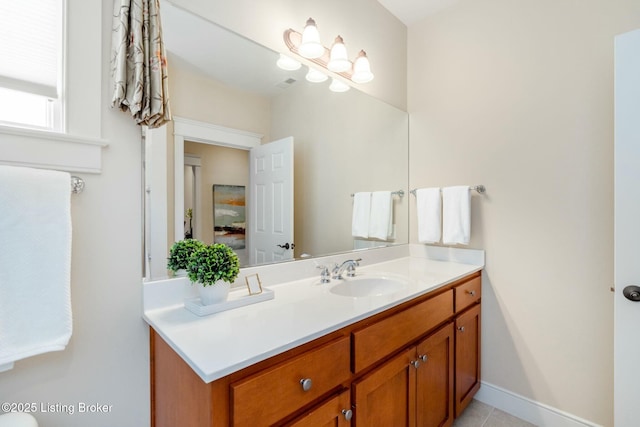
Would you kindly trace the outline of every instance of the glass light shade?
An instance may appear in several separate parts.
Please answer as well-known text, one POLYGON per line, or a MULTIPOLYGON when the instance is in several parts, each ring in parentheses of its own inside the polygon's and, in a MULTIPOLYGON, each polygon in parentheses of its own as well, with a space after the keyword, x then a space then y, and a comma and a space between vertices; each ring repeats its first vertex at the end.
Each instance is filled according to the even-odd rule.
POLYGON ((305 77, 307 81, 315 83, 325 82, 328 78, 328 76, 327 75, 317 70, 310 67, 309 66, 309 70, 305 77))
POLYGON ((283 54, 280 54, 279 58, 277 61, 277 66, 282 69, 291 71, 300 69, 302 65, 301 63, 290 57, 283 54))
POLYGON ((330 86, 330 90, 334 92, 345 92, 349 90, 350 86, 343 82, 334 78, 330 86))
POLYGON ((372 80, 374 76, 371 72, 370 68, 370 64, 365 51, 361 50, 356 59, 353 66, 353 72, 351 80, 357 83, 366 83, 372 80))
POLYGON ((336 72, 343 72, 348 71, 351 67, 351 63, 348 59, 347 51, 343 40, 341 36, 337 36, 331 49, 330 55, 330 59, 326 67, 331 71, 336 72))
POLYGON ((298 53, 302 56, 309 59, 318 58, 324 54, 325 48, 321 43, 319 34, 315 22, 312 18, 309 18, 303 31, 301 43, 298 49, 298 53))

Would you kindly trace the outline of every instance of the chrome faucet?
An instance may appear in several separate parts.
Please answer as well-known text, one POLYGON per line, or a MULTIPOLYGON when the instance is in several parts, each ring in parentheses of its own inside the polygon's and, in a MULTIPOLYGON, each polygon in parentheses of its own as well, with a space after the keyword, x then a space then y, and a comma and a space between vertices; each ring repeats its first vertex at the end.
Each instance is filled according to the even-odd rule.
POLYGON ((332 278, 340 280, 343 279, 342 274, 346 269, 347 273, 347 277, 355 277, 355 267, 359 266, 359 262, 363 260, 359 258, 355 260, 348 260, 344 261, 341 265, 336 264, 332 271, 332 278))

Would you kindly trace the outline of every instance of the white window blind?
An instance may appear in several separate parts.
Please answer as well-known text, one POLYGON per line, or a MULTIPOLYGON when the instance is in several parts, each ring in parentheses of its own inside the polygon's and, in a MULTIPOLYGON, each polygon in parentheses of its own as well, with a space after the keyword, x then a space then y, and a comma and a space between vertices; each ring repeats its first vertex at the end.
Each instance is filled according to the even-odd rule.
POLYGON ((63 0, 0 0, 0 105, 0 121, 19 123, 58 130, 60 126, 55 123, 61 115, 60 108, 61 65, 62 57, 63 0), (2 115, 2 110, 12 113, 7 116, 2 115))

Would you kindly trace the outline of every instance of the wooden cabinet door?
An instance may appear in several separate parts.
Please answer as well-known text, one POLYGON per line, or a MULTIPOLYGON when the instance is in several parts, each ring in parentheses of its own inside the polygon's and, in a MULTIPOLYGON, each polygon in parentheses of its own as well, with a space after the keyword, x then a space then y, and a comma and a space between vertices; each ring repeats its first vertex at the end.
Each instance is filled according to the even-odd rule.
POLYGON ((416 404, 416 419, 418 427, 447 427, 452 425, 454 418, 454 326, 451 322, 417 345, 417 354, 420 365, 416 371, 417 375, 416 404))
POLYGON ((415 358, 415 347, 412 347, 382 365, 352 384, 352 390, 354 406, 354 417, 355 425, 359 427, 415 427, 415 397, 416 369, 411 363, 415 358))
POLYGON ((481 339, 480 332, 481 319, 480 304, 477 304, 456 318, 455 323, 456 328, 455 335, 456 356, 455 363, 455 380, 456 384, 455 393, 455 408, 456 418, 464 410, 480 387, 480 343, 481 339))
POLYGON ((351 400, 349 390, 347 390, 329 399, 318 407, 316 407, 300 417, 290 424, 287 424, 287 427, 346 427, 350 425, 350 420, 352 415, 351 408, 351 400))

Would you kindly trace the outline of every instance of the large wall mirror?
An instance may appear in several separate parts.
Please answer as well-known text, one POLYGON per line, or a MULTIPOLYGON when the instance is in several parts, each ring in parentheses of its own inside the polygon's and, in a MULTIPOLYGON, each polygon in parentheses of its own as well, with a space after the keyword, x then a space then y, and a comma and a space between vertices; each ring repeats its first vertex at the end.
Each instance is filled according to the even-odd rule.
POLYGON ((329 82, 311 83, 306 80, 307 66, 295 71, 285 71, 276 66, 279 54, 163 0, 161 4, 166 47, 168 52, 171 108, 176 120, 163 128, 147 132, 145 139, 145 276, 147 280, 166 278, 166 259, 169 247, 175 241, 190 235, 207 243, 224 242, 236 248, 243 267, 304 257, 312 257, 382 246, 408 243, 408 114, 354 88, 338 94, 329 90, 329 82), (391 190, 405 194, 393 196, 393 227, 388 239, 359 239, 352 236, 353 193, 391 190), (257 177, 256 170, 263 167, 270 170, 279 169, 286 176, 257 177), (261 234, 267 227, 285 233, 264 243, 261 234))

